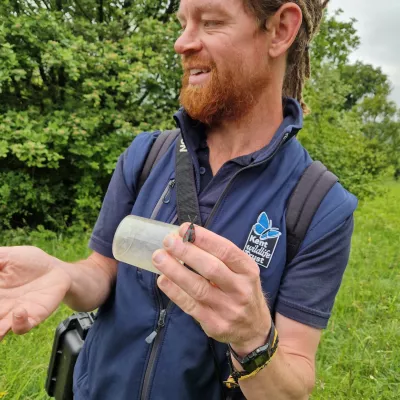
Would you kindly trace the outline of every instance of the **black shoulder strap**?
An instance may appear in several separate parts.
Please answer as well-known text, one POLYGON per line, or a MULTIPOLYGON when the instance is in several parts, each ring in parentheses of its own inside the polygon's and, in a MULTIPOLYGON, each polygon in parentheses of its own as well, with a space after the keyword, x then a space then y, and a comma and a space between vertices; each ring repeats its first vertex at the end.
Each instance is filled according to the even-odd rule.
POLYGON ((178 139, 178 144, 176 147, 176 179, 177 201, 177 211, 179 224, 186 222, 192 222, 198 225, 202 225, 201 217, 199 209, 198 199, 194 174, 192 161, 181 134, 178 139))
MULTIPOLYGON (((198 198, 194 173, 192 160, 181 135, 178 138, 178 143, 176 147, 176 163, 175 167, 176 175, 177 205, 178 222, 181 224, 185 222, 192 222, 202 226, 201 216, 199 208, 198 198)), ((226 400, 225 387, 223 383, 223 378, 220 370, 219 363, 213 339, 209 337, 208 341, 211 353, 213 357, 215 374, 220 386, 220 390, 221 400, 226 400)))
POLYGON ((287 264, 289 264, 297 253, 306 235, 312 220, 322 201, 330 190, 339 179, 332 173, 319 161, 315 161, 306 169, 292 193, 288 203, 286 215, 287 241, 287 264))
POLYGON ((179 129, 163 131, 157 138, 152 147, 148 155, 143 168, 139 181, 138 192, 139 192, 150 174, 150 173, 153 168, 167 151, 170 146, 180 133, 179 129))

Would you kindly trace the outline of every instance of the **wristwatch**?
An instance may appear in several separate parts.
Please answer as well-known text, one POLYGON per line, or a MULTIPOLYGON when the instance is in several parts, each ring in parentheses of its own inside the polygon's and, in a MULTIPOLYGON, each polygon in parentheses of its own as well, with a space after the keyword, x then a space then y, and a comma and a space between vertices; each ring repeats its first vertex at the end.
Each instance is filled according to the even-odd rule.
POLYGON ((230 345, 228 345, 229 349, 227 354, 230 367, 231 371, 231 375, 234 379, 236 381, 241 377, 248 375, 252 373, 261 367, 266 366, 276 351, 279 340, 273 321, 271 321, 271 328, 265 345, 259 347, 244 357, 242 358, 234 351, 230 345), (230 356, 232 356, 242 367, 244 371, 236 371, 234 367, 230 356))

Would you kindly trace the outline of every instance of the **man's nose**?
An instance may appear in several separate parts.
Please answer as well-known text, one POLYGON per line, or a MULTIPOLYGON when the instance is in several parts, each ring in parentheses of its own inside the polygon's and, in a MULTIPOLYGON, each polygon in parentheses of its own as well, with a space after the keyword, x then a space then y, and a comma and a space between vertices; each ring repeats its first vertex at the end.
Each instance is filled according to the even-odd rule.
POLYGON ((203 46, 201 41, 196 30, 192 28, 187 27, 182 33, 175 43, 174 47, 176 52, 177 53, 182 55, 188 53, 197 52, 201 50, 203 46))

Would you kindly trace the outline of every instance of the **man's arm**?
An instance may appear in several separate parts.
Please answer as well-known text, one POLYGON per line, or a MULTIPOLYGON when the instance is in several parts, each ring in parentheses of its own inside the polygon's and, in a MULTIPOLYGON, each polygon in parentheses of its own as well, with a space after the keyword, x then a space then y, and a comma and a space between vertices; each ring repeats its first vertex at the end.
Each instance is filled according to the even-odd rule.
POLYGON ((75 311, 91 311, 97 308, 105 302, 109 295, 112 287, 115 281, 117 270, 117 261, 113 259, 104 256, 94 251, 87 259, 74 264, 66 263, 61 263, 60 267, 71 277, 71 285, 63 301, 75 311))
MULTIPOLYGON (((320 339, 321 331, 317 329, 304 325, 276 313, 276 326, 279 336, 279 343, 277 352, 268 366, 262 370, 255 376, 246 380, 240 381, 241 389, 248 400, 272 399, 277 400, 295 399, 304 400, 308 399, 315 385, 315 357, 320 339)), ((239 364, 233 358, 233 364, 237 370, 242 370, 239 364)))

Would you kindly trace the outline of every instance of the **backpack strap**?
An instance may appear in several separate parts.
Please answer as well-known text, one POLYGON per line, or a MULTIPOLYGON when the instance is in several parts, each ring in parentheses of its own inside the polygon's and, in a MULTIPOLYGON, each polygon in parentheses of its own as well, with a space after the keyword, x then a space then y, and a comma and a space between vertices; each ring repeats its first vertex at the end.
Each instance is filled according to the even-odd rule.
POLYGON ((152 146, 150 151, 147 157, 141 174, 139 179, 138 192, 140 191, 154 166, 155 166, 167 151, 173 142, 178 136, 180 133, 180 129, 176 129, 174 130, 170 130, 164 131, 158 136, 156 140, 152 146))
POLYGON ((183 224, 185 222, 191 222, 201 226, 203 226, 200 213, 196 183, 194 174, 192 158, 188 152, 184 142, 182 136, 179 136, 178 143, 176 147, 175 170, 177 201, 177 212, 179 224, 183 224))
POLYGON ((305 237, 314 216, 324 198, 330 190, 338 181, 338 177, 331 172, 319 161, 314 161, 304 172, 291 195, 288 204, 286 212, 287 244, 287 265, 291 262, 297 253, 305 237))

